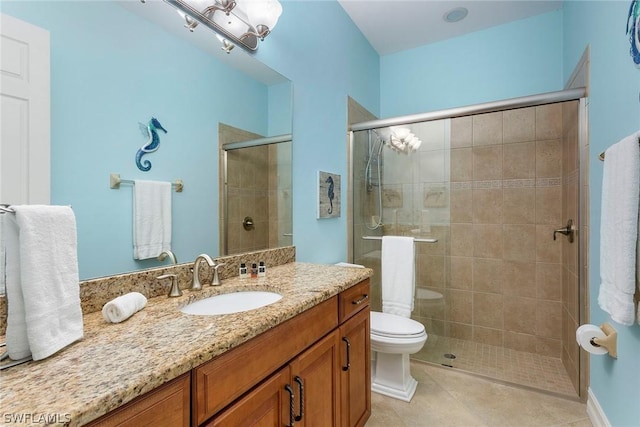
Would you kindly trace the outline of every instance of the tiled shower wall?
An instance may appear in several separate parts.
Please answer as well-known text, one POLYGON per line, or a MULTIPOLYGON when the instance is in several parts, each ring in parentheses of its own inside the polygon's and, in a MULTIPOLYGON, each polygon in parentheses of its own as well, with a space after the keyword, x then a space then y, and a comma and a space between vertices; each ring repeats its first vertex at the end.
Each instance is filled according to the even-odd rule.
POLYGON ((443 291, 446 303, 443 327, 449 336, 560 358, 562 351, 562 239, 553 241, 553 230, 563 224, 562 205, 562 127, 563 108, 559 103, 451 119, 451 210, 450 265, 444 265, 449 273, 443 291))
POLYGON ((259 146, 228 151, 228 229, 228 253, 232 254, 269 248, 269 224, 270 220, 269 203, 269 165, 269 146, 259 146), (244 230, 243 221, 246 216, 252 217, 254 224, 254 228, 250 230, 244 230))

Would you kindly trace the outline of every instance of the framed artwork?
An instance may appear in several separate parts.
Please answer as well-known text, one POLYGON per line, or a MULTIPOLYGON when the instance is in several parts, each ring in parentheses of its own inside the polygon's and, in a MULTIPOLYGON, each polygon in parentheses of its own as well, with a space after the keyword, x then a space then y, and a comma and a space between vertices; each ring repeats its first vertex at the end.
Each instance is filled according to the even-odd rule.
POLYGON ((340 206, 341 192, 341 184, 340 175, 321 171, 318 171, 318 205, 317 218, 320 219, 340 217, 341 205, 340 206))

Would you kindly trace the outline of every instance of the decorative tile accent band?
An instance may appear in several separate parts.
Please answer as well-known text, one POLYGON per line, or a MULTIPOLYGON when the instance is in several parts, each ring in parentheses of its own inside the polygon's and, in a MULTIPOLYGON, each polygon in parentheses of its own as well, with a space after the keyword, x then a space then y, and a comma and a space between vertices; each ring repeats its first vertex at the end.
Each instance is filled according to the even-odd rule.
POLYGON ((456 182, 451 182, 451 189, 456 190, 481 189, 517 188, 549 187, 562 185, 562 178, 556 178, 521 179, 505 180, 472 181, 456 182))

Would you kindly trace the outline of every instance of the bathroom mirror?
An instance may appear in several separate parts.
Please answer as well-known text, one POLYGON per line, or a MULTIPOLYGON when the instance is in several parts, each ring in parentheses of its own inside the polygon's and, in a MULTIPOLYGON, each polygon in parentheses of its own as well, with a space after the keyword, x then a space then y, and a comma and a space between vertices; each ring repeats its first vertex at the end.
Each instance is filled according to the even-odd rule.
POLYGON ((172 248, 179 263, 193 261, 199 253, 219 256, 219 156, 218 125, 223 123, 267 137, 291 133, 292 113, 292 83, 238 47, 228 54, 221 50, 218 39, 206 27, 189 32, 172 6, 160 0, 114 2, 40 1, 2 1, 2 12, 50 31, 51 47, 51 204, 72 205, 77 221, 80 280, 149 268, 169 263, 169 259, 137 261, 133 259, 132 234, 133 185, 123 183, 119 189, 110 189, 109 175, 116 172, 124 180, 184 181, 183 193, 172 192, 172 248), (144 155, 153 165, 148 172, 139 171, 135 162, 136 153, 148 140, 140 129, 153 117, 168 131, 161 133, 158 151, 144 155))

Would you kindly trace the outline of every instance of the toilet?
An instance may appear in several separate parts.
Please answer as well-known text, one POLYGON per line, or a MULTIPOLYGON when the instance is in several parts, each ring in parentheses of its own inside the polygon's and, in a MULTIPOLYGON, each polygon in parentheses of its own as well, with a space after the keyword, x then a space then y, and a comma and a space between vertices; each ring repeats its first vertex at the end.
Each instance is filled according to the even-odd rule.
MULTIPOLYGON (((427 341, 427 334, 423 324, 407 317, 389 313, 371 311, 370 316, 370 339, 372 356, 371 375, 372 391, 384 395, 404 401, 410 402, 416 390, 417 381, 411 376, 409 355, 419 352, 427 341)), ((336 264, 337 266, 362 268, 365 266, 341 262, 336 264)))
POLYGON ((372 379, 372 391, 391 397, 410 402, 415 392, 418 382, 411 376, 409 355, 421 350, 427 339, 427 334, 423 325, 412 319, 393 314, 377 312, 370 312, 370 340, 373 359, 371 371, 372 379))

